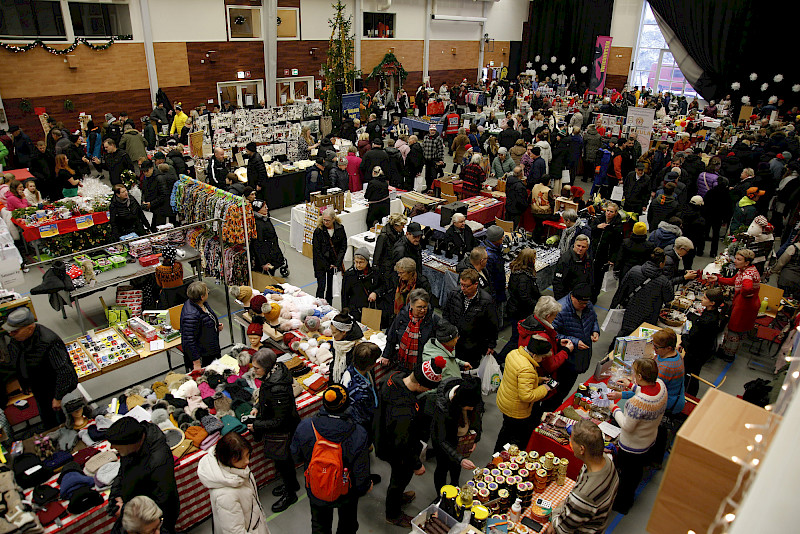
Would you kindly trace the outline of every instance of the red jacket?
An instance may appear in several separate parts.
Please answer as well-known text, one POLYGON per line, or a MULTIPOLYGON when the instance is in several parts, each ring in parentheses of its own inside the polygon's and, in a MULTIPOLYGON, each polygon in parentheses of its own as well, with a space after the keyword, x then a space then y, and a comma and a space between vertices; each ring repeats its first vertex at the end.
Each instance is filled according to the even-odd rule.
POLYGON ((457 134, 460 123, 460 118, 458 114, 454 113, 450 113, 445 117, 445 121, 446 129, 445 134, 448 135, 452 134, 453 135, 457 134))

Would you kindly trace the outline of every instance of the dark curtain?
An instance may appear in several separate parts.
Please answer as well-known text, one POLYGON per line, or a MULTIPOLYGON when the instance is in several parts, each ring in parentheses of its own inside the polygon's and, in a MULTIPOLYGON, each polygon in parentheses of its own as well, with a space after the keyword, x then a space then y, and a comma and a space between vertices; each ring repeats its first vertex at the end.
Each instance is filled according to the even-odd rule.
POLYGON ((791 92, 792 85, 800 82, 793 60, 797 37, 790 28, 800 13, 800 2, 781 2, 780 7, 752 0, 697 0, 677 2, 673 0, 648 0, 652 9, 671 29, 692 60, 703 70, 702 74, 693 86, 706 100, 719 100, 730 93, 736 105, 740 103, 742 96, 749 96, 753 104, 774 95, 787 100, 797 100, 798 93, 791 92), (731 87, 732 82, 739 82, 742 88, 735 92, 731 87), (779 73, 785 78, 777 83, 773 78, 779 73), (751 81, 749 77, 752 72, 758 74, 757 80, 751 81), (762 83, 767 83, 768 87, 762 92, 762 83), (784 21, 791 26, 783 27, 784 21))
POLYGON ((529 40, 527 48, 527 57, 520 62, 520 71, 525 72, 527 62, 531 62, 541 81, 546 76, 560 73, 559 66, 563 64, 566 68, 565 75, 575 74, 580 84, 589 83, 589 71, 593 61, 594 47, 598 35, 610 35, 613 0, 552 0, 532 2, 529 21, 529 40), (580 72, 582 65, 588 69, 586 74, 580 72), (558 59, 555 63, 550 62, 553 55, 558 59), (542 64, 547 64, 547 71, 541 68, 542 64), (539 62, 535 61, 536 56, 540 56, 539 62), (575 56, 575 62, 570 61, 575 56))

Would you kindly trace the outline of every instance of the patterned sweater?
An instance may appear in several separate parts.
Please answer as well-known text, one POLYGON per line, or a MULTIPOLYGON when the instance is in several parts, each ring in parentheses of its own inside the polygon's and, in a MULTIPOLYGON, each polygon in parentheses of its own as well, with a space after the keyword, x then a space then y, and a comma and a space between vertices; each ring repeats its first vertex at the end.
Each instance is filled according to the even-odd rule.
POLYGON ((667 406, 667 387, 659 377, 655 385, 646 387, 636 386, 634 396, 626 402, 624 410, 615 406, 612 414, 622 430, 619 437, 619 445, 621 449, 633 454, 641 454, 647 452, 656 440, 658 428, 667 406))
POLYGON ((602 532, 603 528, 616 496, 619 483, 619 477, 610 456, 605 455, 605 466, 598 472, 588 472, 585 464, 581 469, 579 476, 574 487, 567 497, 563 504, 553 511, 552 524, 556 534, 592 534, 602 532))

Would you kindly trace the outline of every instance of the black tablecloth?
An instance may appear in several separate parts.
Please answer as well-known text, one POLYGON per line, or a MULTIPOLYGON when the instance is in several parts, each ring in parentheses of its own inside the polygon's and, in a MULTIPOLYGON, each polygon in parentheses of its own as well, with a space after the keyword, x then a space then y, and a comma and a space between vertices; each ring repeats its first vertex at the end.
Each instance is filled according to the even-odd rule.
POLYGON ((275 175, 268 180, 269 190, 266 196, 269 209, 272 210, 288 206, 292 206, 304 202, 305 198, 305 171, 297 171, 299 172, 284 173, 279 175, 275 175))

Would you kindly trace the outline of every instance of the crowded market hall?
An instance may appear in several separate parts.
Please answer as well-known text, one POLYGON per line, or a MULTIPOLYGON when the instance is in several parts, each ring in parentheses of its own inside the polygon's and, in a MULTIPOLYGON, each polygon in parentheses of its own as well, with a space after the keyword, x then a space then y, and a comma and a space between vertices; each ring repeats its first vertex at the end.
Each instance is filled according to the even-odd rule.
MULTIPOLYGON (((581 0, 169 0, 0 0, 0 371, 5 387, 0 409, 0 534, 238 534, 363 532, 443 534, 709 534, 793 531, 800 411, 800 77, 780 51, 792 50, 791 32, 771 31, 776 13, 751 1, 581 0)), ((796 21, 800 6, 785 4, 779 19, 796 21)))

